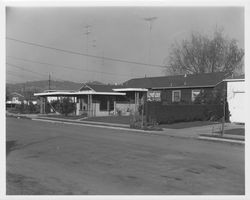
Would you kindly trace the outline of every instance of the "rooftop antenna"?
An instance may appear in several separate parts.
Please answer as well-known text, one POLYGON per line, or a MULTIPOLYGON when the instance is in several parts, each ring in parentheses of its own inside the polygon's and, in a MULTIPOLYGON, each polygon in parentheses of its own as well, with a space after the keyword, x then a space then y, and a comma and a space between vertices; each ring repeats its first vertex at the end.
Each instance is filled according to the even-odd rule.
POLYGON ((153 22, 157 19, 159 18, 157 17, 153 16, 155 17, 147 17, 143 19, 147 22, 149 22, 149 29, 151 33, 153 22))

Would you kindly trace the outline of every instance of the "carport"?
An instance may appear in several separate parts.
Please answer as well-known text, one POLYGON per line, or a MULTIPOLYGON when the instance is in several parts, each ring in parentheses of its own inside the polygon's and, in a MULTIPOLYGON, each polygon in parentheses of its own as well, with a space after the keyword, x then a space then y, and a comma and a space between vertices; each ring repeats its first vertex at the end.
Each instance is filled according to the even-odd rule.
POLYGON ((81 115, 85 114, 89 117, 98 116, 106 116, 113 115, 117 112, 115 110, 116 98, 120 96, 125 96, 126 94, 127 93, 115 92, 98 92, 91 90, 82 90, 84 91, 73 92, 61 91, 47 92, 39 93, 35 93, 34 96, 38 96, 40 100, 40 113, 42 114, 46 114, 45 109, 46 103, 54 99, 54 100, 59 99, 59 100, 66 97, 70 97, 76 105, 75 115, 81 115))

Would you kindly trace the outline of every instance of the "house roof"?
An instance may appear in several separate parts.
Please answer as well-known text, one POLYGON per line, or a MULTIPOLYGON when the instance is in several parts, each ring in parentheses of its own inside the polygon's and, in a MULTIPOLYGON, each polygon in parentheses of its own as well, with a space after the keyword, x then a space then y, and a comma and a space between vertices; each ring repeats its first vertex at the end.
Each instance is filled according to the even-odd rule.
POLYGON ((240 74, 242 75, 235 75, 237 76, 232 75, 232 76, 226 78, 225 81, 228 81, 233 80, 231 81, 236 80, 244 80, 245 78, 245 74, 240 74))
POLYGON ((228 77, 228 74, 224 72, 218 72, 214 73, 193 74, 182 75, 168 76, 155 77, 141 78, 132 79, 124 83, 123 86, 130 88, 151 88, 155 89, 160 88, 176 88, 197 87, 213 87, 224 79, 228 77))
POLYGON ((81 87, 80 90, 80 91, 91 90, 95 91, 96 92, 114 92, 114 90, 112 89, 122 87, 118 85, 114 85, 100 84, 83 84, 85 85, 81 87))
POLYGON ((23 98, 25 97, 21 94, 16 92, 12 92, 9 96, 13 96, 11 97, 17 96, 23 98))

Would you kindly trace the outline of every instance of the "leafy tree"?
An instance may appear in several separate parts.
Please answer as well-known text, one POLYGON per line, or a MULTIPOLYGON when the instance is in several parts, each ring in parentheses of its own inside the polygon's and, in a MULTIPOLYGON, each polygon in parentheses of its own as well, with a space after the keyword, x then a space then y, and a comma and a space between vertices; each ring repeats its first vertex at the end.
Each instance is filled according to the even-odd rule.
POLYGON ((63 98, 61 105, 61 110, 62 108, 61 112, 63 115, 64 113, 66 117, 69 113, 72 113, 75 109, 75 105, 70 98, 63 98))
POLYGON ((50 105, 48 105, 49 109, 51 109, 51 107, 54 111, 65 115, 66 116, 74 111, 75 111, 75 103, 69 98, 63 98, 62 101, 58 100, 55 100, 48 104, 50 105))
POLYGON ((192 33, 190 40, 184 40, 180 43, 173 44, 171 51, 169 55, 168 64, 168 71, 172 74, 183 74, 188 73, 193 74, 215 72, 223 72, 221 71, 230 72, 235 72, 241 69, 243 64, 244 50, 238 47, 237 41, 233 39, 229 39, 224 36, 223 31, 216 30, 214 33, 212 38, 209 38, 208 36, 197 33, 192 33))

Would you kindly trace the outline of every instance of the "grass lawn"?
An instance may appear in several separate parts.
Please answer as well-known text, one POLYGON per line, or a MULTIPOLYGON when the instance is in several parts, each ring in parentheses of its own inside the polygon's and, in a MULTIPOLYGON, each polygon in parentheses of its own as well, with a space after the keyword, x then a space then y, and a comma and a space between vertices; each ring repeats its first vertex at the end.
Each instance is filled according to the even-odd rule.
POLYGON ((85 116, 75 116, 71 115, 73 116, 68 115, 70 116, 60 115, 53 115, 55 114, 51 115, 52 114, 48 115, 41 115, 44 117, 50 117, 62 119, 72 119, 72 120, 76 119, 80 119, 84 117, 85 116))
POLYGON ((245 129, 243 128, 234 128, 236 129, 232 129, 226 130, 225 129, 224 134, 229 135, 237 135, 244 136, 245 134, 245 129))
POLYGON ((81 121, 92 121, 108 123, 127 124, 130 124, 130 116, 111 116, 97 117, 85 118, 84 120, 84 116, 74 116, 54 115, 46 115, 46 117, 51 117, 61 119, 70 119, 74 120, 81 119, 81 121))
POLYGON ((81 120, 84 121, 90 121, 103 122, 110 123, 125 124, 130 124, 130 116, 106 116, 104 117, 94 117, 83 119, 81 120))
POLYGON ((182 122, 170 124, 161 124, 160 127, 163 128, 177 129, 181 129, 195 127, 204 126, 209 125, 218 124, 218 122, 206 121, 196 121, 192 122, 182 122))

